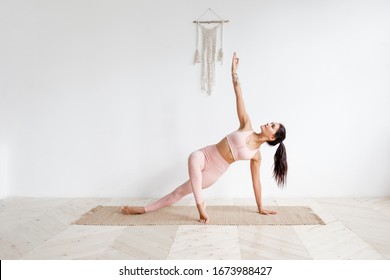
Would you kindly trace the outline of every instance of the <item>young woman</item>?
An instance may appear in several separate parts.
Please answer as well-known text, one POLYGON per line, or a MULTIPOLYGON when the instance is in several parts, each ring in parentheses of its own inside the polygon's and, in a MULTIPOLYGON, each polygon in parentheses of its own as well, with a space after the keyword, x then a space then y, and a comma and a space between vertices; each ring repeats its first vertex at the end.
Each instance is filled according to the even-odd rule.
POLYGON ((266 142, 270 145, 274 146, 279 144, 274 157, 274 177, 280 187, 286 183, 287 169, 288 169, 287 162, 286 151, 283 141, 286 136, 286 132, 285 128, 282 124, 274 122, 260 126, 261 132, 257 133, 253 131, 251 120, 246 110, 237 73, 239 63, 239 59, 234 52, 232 64, 232 77, 236 100, 237 113, 240 125, 238 130, 228 135, 215 145, 211 145, 203 148, 190 154, 188 161, 189 180, 184 183, 173 191, 152 204, 144 206, 126 206, 122 207, 122 214, 141 214, 157 210, 171 205, 192 192, 194 195, 200 218, 200 223, 208 223, 209 217, 206 211, 206 207, 202 195, 202 189, 208 188, 217 181, 233 162, 240 160, 250 160, 250 167, 255 197, 259 213, 264 215, 275 214, 278 212, 265 209, 262 204, 260 173, 259 169, 261 163, 260 146, 266 142))

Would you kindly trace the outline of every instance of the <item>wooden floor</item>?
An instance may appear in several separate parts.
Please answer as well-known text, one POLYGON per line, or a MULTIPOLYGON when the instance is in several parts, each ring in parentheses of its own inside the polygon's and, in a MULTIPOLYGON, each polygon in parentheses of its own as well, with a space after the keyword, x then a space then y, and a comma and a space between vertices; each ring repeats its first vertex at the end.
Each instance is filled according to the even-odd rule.
MULTIPOLYGON (((390 198, 300 199, 265 199, 265 205, 295 205, 310 206, 325 221, 327 225, 307 226, 164 226, 119 227, 115 226, 88 226, 70 225, 84 213, 98 205, 121 205, 130 204, 143 205, 150 200, 87 198, 27 198, 11 197, 0 200, 0 260, 29 259, 106 259, 183 259, 265 259, 269 260, 304 259, 329 259, 334 260, 343 259, 372 260, 390 259, 390 198)), ((208 205, 253 205, 253 199, 218 199, 207 201, 208 205)), ((193 205, 192 200, 183 200, 176 205, 193 205)))

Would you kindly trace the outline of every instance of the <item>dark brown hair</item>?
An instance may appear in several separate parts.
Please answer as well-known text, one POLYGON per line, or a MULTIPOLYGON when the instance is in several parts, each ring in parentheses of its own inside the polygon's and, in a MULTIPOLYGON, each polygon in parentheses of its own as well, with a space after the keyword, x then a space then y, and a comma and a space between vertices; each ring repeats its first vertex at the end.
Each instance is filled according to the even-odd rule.
POLYGON ((268 141, 267 143, 272 146, 277 146, 275 145, 279 144, 279 146, 276 151, 274 157, 274 168, 273 175, 279 187, 283 188, 286 183, 287 173, 288 169, 286 149, 284 144, 283 143, 284 138, 285 140, 286 134, 286 130, 284 126, 281 123, 279 128, 275 134, 275 140, 273 141, 268 141))

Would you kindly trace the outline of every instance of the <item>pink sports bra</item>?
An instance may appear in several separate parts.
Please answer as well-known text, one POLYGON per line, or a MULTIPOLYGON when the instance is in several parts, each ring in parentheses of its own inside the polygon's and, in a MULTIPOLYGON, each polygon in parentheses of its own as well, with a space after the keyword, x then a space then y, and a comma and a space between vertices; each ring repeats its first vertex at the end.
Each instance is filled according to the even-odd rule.
POLYGON ((246 141, 248 136, 253 133, 253 129, 249 131, 235 131, 232 133, 226 136, 231 151, 234 159, 235 161, 240 160, 248 160, 252 158, 259 149, 251 150, 247 147, 246 141))

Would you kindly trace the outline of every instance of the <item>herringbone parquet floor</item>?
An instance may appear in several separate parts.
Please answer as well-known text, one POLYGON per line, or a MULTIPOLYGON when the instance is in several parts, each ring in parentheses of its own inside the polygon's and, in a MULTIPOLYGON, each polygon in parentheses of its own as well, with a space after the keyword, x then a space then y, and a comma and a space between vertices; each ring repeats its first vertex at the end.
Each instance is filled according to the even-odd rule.
MULTIPOLYGON (((265 205, 302 205, 309 206, 325 221, 327 225, 309 226, 145 226, 140 227, 90 226, 70 225, 84 213, 98 205, 119 205, 132 204, 143 205, 150 200, 87 198, 29 198, 12 197, 0 200, 0 260, 29 259, 103 259, 107 260, 132 259, 247 259, 286 260, 329 259, 333 260, 344 259, 372 260, 390 259, 390 198, 290 199, 265 199, 265 205)), ((207 201, 209 205, 253 205, 253 199, 216 199, 207 201)), ((177 205, 192 205, 194 201, 184 200, 177 205)))

